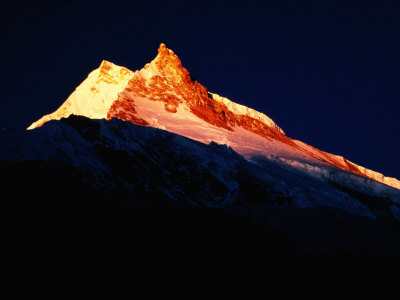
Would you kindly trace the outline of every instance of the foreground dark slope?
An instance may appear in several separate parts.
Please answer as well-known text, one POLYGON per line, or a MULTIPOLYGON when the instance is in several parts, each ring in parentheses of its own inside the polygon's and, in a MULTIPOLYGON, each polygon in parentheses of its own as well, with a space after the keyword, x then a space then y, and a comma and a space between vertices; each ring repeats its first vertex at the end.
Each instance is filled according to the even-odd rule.
POLYGON ((104 281, 130 283, 135 277, 144 280, 168 280, 172 274, 178 272, 180 280, 205 280, 220 282, 244 282, 251 279, 254 285, 259 283, 281 287, 291 284, 300 287, 306 286, 310 281, 323 287, 335 286, 336 291, 351 289, 357 293, 365 292, 365 285, 372 283, 368 292, 386 293, 396 286, 392 271, 398 271, 399 227, 390 219, 375 220, 328 207, 299 208, 268 184, 261 169, 251 164, 230 149, 220 145, 205 145, 165 131, 142 127, 118 120, 92 120, 81 117, 71 117, 60 121, 54 121, 32 132, 14 133, 2 132, 2 150, 21 147, 10 136, 18 140, 25 148, 14 152, 15 158, 2 159, 1 170, 6 175, 0 192, 2 218, 5 222, 4 231, 6 281, 24 284, 76 282, 94 284, 104 281), (305 277, 304 272, 311 272, 310 277, 305 277), (4 135, 11 141, 6 145, 4 135))

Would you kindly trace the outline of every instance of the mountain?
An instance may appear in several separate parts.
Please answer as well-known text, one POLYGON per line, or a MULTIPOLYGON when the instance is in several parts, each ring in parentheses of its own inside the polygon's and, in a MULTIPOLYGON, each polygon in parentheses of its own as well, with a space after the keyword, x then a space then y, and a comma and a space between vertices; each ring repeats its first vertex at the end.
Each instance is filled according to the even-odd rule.
POLYGON ((90 73, 88 77, 54 113, 47 115, 30 125, 28 129, 39 127, 49 120, 67 117, 72 114, 95 118, 110 119, 114 117, 144 126, 150 126, 170 131, 204 143, 215 142, 228 145, 247 159, 262 165, 264 160, 286 165, 299 171, 314 175, 318 178, 325 177, 337 168, 378 181, 395 188, 400 188, 400 181, 357 165, 342 157, 324 152, 302 142, 287 137, 281 128, 264 114, 207 91, 205 87, 193 79, 174 52, 161 43, 155 59, 141 70, 134 72, 106 61, 102 62, 99 68, 90 73))
POLYGON ((134 72, 105 61, 78 87, 57 111, 42 118, 23 131, 0 128, 0 166, 4 176, 0 190, 1 218, 5 222, 3 237, 5 243, 7 280, 28 283, 68 282, 71 278, 76 284, 106 282, 129 283, 142 281, 196 284, 203 281, 241 286, 247 280, 260 287, 278 288, 281 293, 286 290, 296 290, 313 285, 340 293, 352 291, 357 295, 364 293, 383 296, 398 286, 393 272, 398 272, 400 247, 400 193, 398 181, 358 166, 341 157, 326 153, 286 136, 282 129, 265 115, 210 92, 191 77, 174 53, 161 44, 156 58, 141 70, 134 72), (305 276, 306 269, 311 275, 305 276))
POLYGON ((4 176, 0 190, 1 218, 5 225, 3 230, 5 283, 16 282, 20 285, 57 286, 64 283, 70 286, 121 285, 179 283, 190 286, 205 282, 220 287, 234 283, 239 287, 268 288, 269 293, 276 290, 281 293, 308 290, 311 281, 315 291, 335 286, 334 293, 384 295, 392 292, 398 277, 391 275, 399 268, 400 228, 392 207, 399 198, 400 192, 375 181, 342 171, 325 182, 270 162, 260 166, 249 161, 229 147, 212 142, 207 145, 167 131, 133 124, 116 118, 105 120, 72 115, 60 120, 53 120, 31 131, 19 131, 4 129, 0 130, 0 166, 4 176))

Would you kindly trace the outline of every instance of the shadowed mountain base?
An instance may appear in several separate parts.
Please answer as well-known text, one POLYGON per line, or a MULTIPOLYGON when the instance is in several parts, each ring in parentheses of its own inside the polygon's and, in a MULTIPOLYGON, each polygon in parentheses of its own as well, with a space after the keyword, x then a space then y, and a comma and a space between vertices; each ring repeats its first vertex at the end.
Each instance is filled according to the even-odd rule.
MULTIPOLYGON (((282 294, 304 292, 311 293, 321 289, 329 290, 329 294, 384 295, 395 289, 396 277, 391 272, 399 266, 399 256, 387 256, 383 253, 352 252, 312 254, 300 254, 286 236, 271 229, 267 224, 261 225, 216 209, 193 206, 180 201, 173 201, 156 193, 151 197, 133 197, 123 193, 95 190, 81 183, 78 174, 71 168, 61 165, 56 166, 36 161, 29 161, 22 163, 1 164, 2 170, 7 176, 1 189, 2 219, 6 221, 7 226, 4 231, 6 266, 6 282, 26 286, 97 286, 102 284, 134 287, 146 283, 155 286, 159 284, 178 284, 186 287, 204 285, 203 289, 228 285, 231 292, 240 289, 278 291, 282 294)), ((354 218, 354 222, 361 228, 370 221, 363 218, 354 218)), ((317 219, 309 213, 310 221, 319 226, 317 219)), ((309 228, 298 228, 300 237, 309 228)), ((290 219, 303 210, 292 211, 290 219)), ((289 236, 294 234, 294 228, 289 228, 289 236)), ((371 244, 377 241, 367 240, 371 244)))

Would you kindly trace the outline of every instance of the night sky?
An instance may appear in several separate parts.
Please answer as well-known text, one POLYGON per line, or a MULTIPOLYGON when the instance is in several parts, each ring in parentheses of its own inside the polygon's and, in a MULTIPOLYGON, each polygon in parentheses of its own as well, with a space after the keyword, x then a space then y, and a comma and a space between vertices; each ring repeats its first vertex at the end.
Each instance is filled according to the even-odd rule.
POLYGON ((222 2, 188 1, 180 3, 165 1, 80 1, 11 1, 1 6, 1 59, 2 107, 0 117, 0 127, 25 128, 44 114, 52 112, 61 105, 80 82, 105 59, 133 70, 139 69, 156 56, 159 44, 163 42, 178 55, 193 77, 211 91, 264 113, 273 119, 290 137, 301 140, 325 151, 347 157, 351 161, 393 177, 400 178, 400 161, 397 155, 400 147, 400 103, 399 94, 400 50, 400 7, 396 1, 357 2, 303 1, 257 1, 226 1, 222 2))

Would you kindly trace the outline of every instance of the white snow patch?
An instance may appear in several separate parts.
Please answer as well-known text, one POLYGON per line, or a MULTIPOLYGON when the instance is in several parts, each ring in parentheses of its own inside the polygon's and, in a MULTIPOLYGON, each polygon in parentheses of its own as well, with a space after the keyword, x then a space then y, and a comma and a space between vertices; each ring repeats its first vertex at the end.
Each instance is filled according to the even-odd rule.
POLYGON ((109 110, 113 102, 117 99, 119 92, 125 89, 129 80, 131 79, 134 73, 125 68, 116 65, 109 62, 103 61, 99 68, 91 72, 88 76, 56 111, 43 117, 30 125, 27 129, 32 129, 38 127, 51 120, 58 120, 62 118, 67 117, 72 114, 84 116, 96 119, 106 118, 109 110), (111 69, 107 73, 114 79, 111 83, 104 80, 102 80, 100 71, 104 63, 111 66, 111 69))

